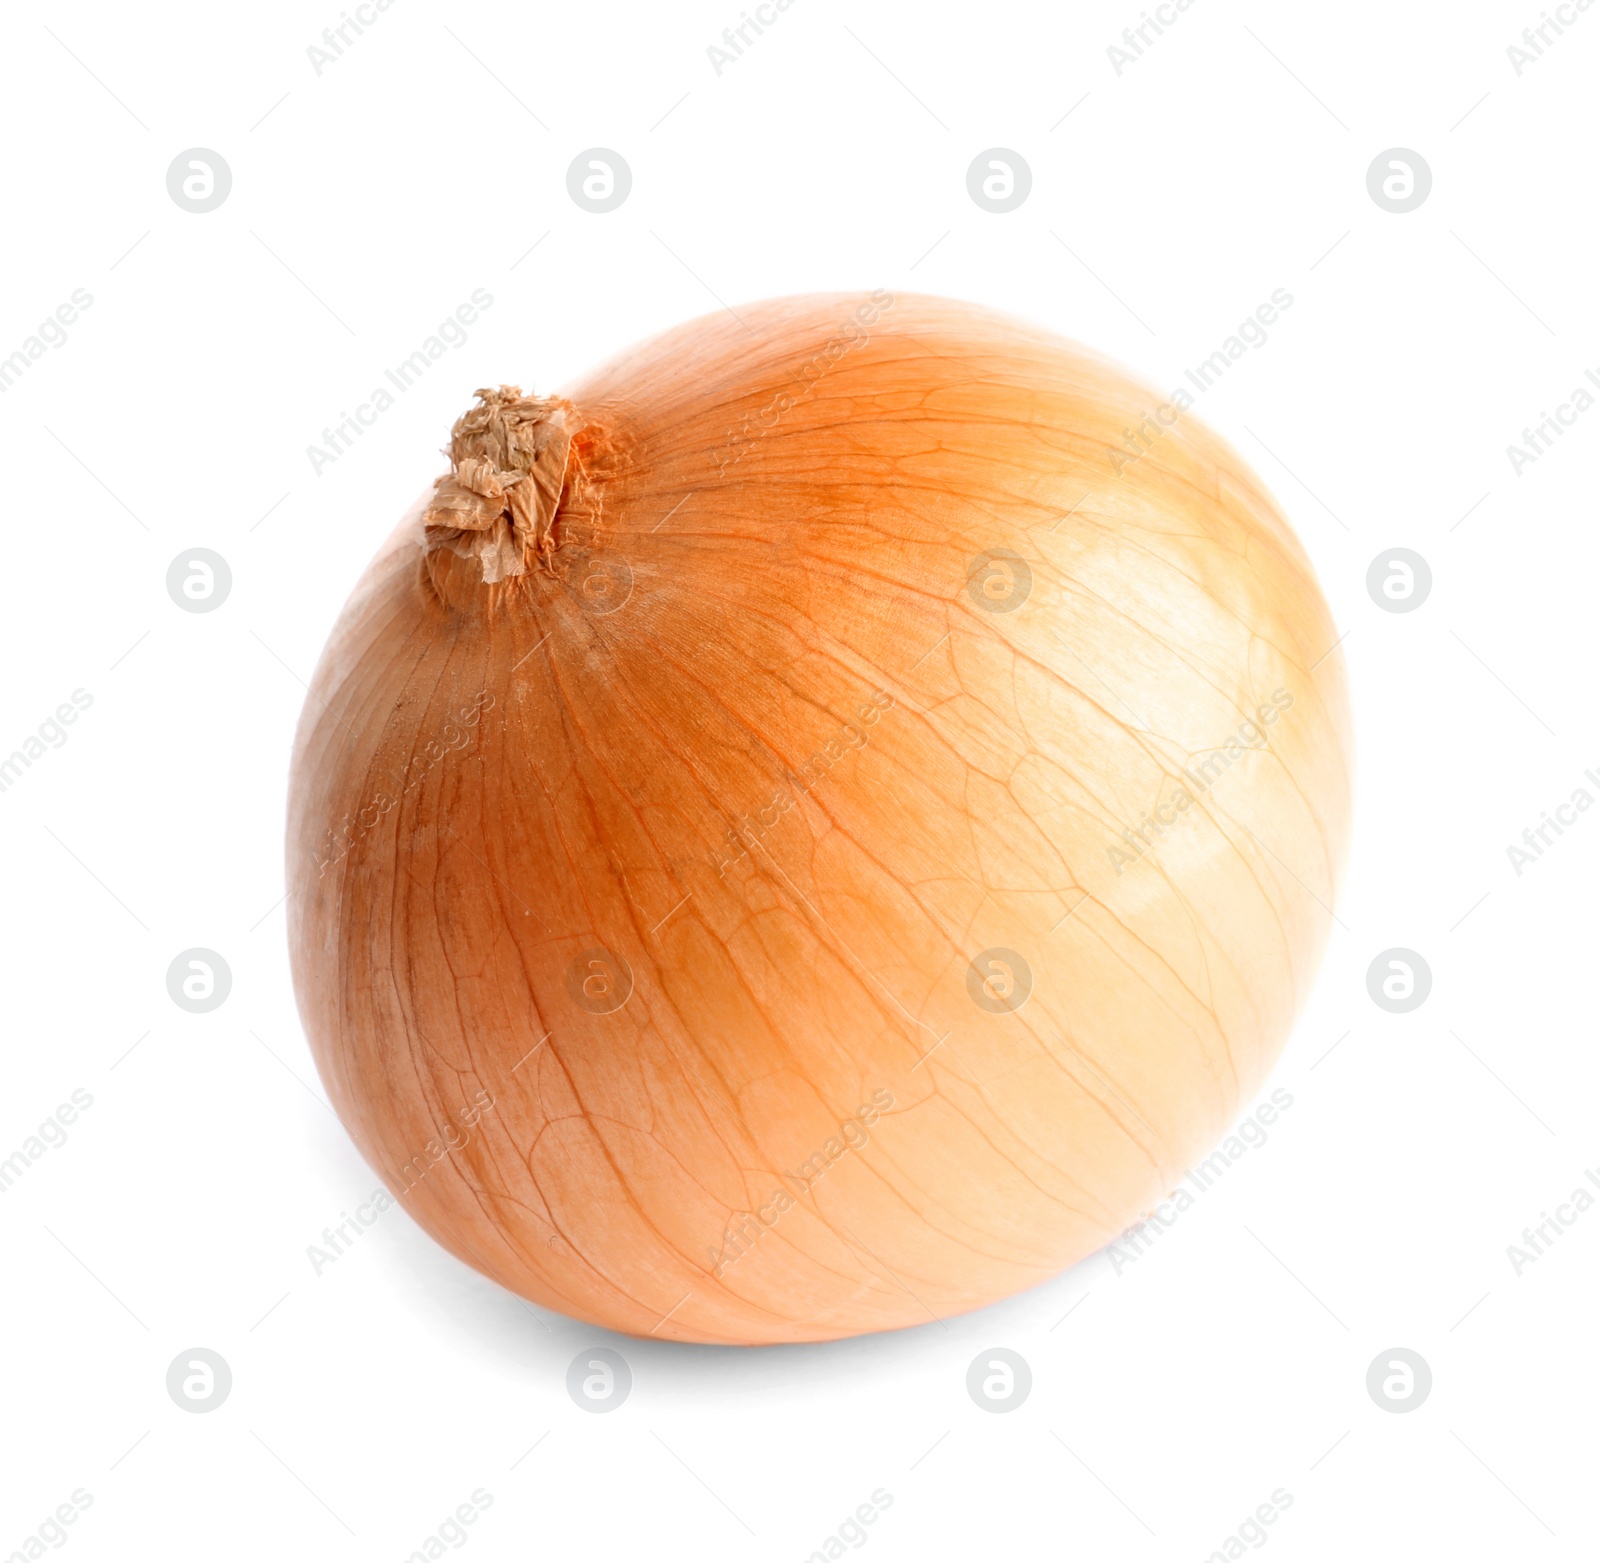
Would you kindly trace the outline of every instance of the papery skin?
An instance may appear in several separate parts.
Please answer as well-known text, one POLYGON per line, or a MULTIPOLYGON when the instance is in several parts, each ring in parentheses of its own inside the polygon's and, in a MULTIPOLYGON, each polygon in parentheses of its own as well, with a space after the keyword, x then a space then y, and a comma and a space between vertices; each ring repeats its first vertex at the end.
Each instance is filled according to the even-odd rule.
POLYGON ((288 848, 291 955, 302 1017, 330 1097, 363 1154, 424 1228, 466 1262, 534 1302, 624 1333, 748 1344, 820 1340, 921 1323, 979 1307, 1050 1277, 1113 1239, 1205 1156, 1266 1079, 1311 984, 1327 934, 1349 827, 1351 732, 1339 639, 1303 549, 1246 464, 1187 413, 1119 476, 1109 455, 1163 400, 1086 350, 978 306, 880 292, 778 300, 694 320, 562 391, 586 432, 574 439, 573 510, 554 515, 554 553, 489 586, 468 553, 421 546, 415 516, 380 551, 334 629, 305 709, 293 761, 288 848), (989 611, 967 586, 974 561, 1002 549, 1026 561, 1032 589, 1012 611, 989 611), (982 1009, 972 959, 996 947, 1022 955, 1033 981, 1020 1009, 982 1009), (594 949, 628 963, 632 992, 608 1014, 578 999, 594 949), (1126 835, 1182 787, 1193 802, 1137 853, 1126 835), (1183 776, 1221 749, 1203 792, 1183 776))

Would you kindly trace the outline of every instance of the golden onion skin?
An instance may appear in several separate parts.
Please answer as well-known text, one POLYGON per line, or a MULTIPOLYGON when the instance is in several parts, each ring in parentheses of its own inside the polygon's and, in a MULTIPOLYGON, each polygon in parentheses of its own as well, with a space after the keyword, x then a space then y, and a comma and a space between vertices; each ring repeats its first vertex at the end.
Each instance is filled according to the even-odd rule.
POLYGON ((325 1086, 362 1153, 418 1222, 452 1253, 533 1302, 617 1331, 698 1342, 795 1343, 912 1325, 983 1306, 1054 1275, 1117 1236, 1207 1154, 1266 1079, 1311 984, 1327 934, 1349 827, 1351 732, 1338 638, 1304 550, 1250 469, 1191 415, 1145 422, 1165 401, 1088 351, 985 308, 884 292, 781 299, 692 322, 637 348, 546 404, 571 455, 545 451, 561 497, 524 533, 526 569, 487 582, 476 535, 405 522, 364 575, 325 649, 297 736, 289 811, 290 948, 300 1010, 325 1086))

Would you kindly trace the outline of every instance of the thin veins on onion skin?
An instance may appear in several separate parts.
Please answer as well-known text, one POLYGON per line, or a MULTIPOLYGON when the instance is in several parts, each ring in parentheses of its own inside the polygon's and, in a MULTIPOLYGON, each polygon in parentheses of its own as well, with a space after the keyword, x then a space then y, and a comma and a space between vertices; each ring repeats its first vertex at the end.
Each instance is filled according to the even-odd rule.
MULTIPOLYGON (((1139 1143, 1138 1137, 1125 1125, 1121 1123, 1105 1103, 1100 1101, 1075 1077, 1068 1071, 1064 1071, 1076 1089, 1095 1101, 1099 1107, 1122 1134, 1126 1136, 1145 1159, 1154 1167, 1159 1167, 1159 1163, 1151 1151, 1139 1143)), ((893 879, 886 865, 875 859, 864 843, 854 838, 848 830, 834 821, 835 826, 846 840, 851 842, 867 861, 872 862, 887 881, 893 879)), ((907 886, 902 886, 926 919, 931 930, 943 937, 948 937, 935 920, 930 910, 920 904, 907 886)), ((1043 1038, 1032 1032, 1031 1027, 1024 1022, 1024 1026, 1033 1036, 1035 1042, 1058 1068, 1062 1067, 1043 1038)), ((960 949, 951 943, 950 950, 952 958, 959 962, 965 959, 960 949)), ((969 809, 963 817, 968 828, 976 828, 976 823, 969 809)), ((932 1033, 934 1029, 925 1022, 917 1021, 922 1027, 932 1033)), ((771 861, 770 851, 766 854, 771 861)))
MULTIPOLYGON (((726 1316, 735 1322, 745 1316, 744 1310, 753 1310, 768 1319, 778 1323, 791 1322, 790 1315, 759 1303, 728 1285, 726 1277, 720 1277, 705 1269, 703 1259, 667 1240, 658 1231, 657 1236, 663 1249, 681 1261, 689 1275, 704 1283, 711 1283, 739 1303, 739 1310, 726 1316)), ((817 1272, 848 1282, 853 1277, 835 1269, 814 1255, 795 1246, 786 1235, 783 1243, 812 1273, 811 1280, 817 1272)), ((630 1296, 629 1301, 638 1301, 630 1296)))
MULTIPOLYGON (((1227 833, 1223 821, 1234 822, 1220 809, 1213 812, 1208 799, 1196 801, 1195 808, 1213 827, 1221 839, 1239 859, 1256 890, 1262 904, 1270 914, 1285 948, 1286 963, 1292 971, 1293 959, 1287 948, 1290 943, 1276 896, 1269 892, 1269 887, 1237 843, 1227 833)), ((1191 928, 1198 936, 1208 932, 1208 924, 1190 904, 1187 894, 1157 861, 1142 857, 1136 867, 1152 862, 1152 868, 1165 883, 1173 899, 1190 917, 1191 928)), ((1191 991, 1188 984, 1165 959, 1158 956, 1162 963, 1186 991, 1191 991)), ((1209 997, 1203 1000, 1195 993, 1195 998, 1209 1010, 1214 1000, 1209 997)), ((1277 889, 1275 882, 1270 889, 1277 889)))
MULTIPOLYGON (((844 950, 864 973, 882 986, 881 979, 877 979, 865 966, 856 955, 845 946, 837 934, 800 890, 794 885, 763 844, 758 844, 766 854, 769 862, 775 872, 782 876, 791 889, 792 893, 807 905, 823 927, 828 928, 830 934, 837 947, 844 950)), ((654 730, 653 724, 648 721, 642 709, 634 704, 634 714, 641 724, 650 728, 663 750, 668 753, 682 766, 688 769, 699 779, 697 768, 693 763, 692 751, 688 753, 674 753, 665 733, 654 730)), ((884 991, 913 1025, 919 1025, 931 1032, 931 1028, 926 1027, 923 1023, 916 1020, 885 987, 884 991)), ((708 800, 713 797, 702 781, 702 787, 708 800)), ((622 689, 626 692, 626 681, 620 681, 622 689)), ((708 696, 712 696, 712 691, 708 687, 705 691, 708 696)), ((690 676, 687 670, 681 670, 686 678, 690 676)), ((733 712, 724 706, 728 715, 732 716, 733 712)), ((751 735, 755 736, 754 729, 750 728, 751 735)), ((571 710, 571 702, 568 700, 568 709, 571 710)))
MULTIPOLYGON (((540 1142, 557 1123, 578 1121, 588 1129, 587 1140, 593 1150, 597 1150, 610 1173, 614 1188, 620 1192, 643 1226, 662 1249, 673 1252, 672 1245, 666 1234, 647 1213, 634 1194, 632 1185, 599 1127, 603 1123, 609 1123, 636 1133, 641 1132, 623 1121, 595 1111, 586 1104, 575 1080, 558 1053, 553 1053, 556 1064, 565 1078, 571 1099, 578 1104, 579 1112, 562 1119, 547 1119, 528 1150, 526 1164, 529 1178, 538 1186, 533 1164, 540 1142)), ((613 1294, 652 1317, 659 1317, 659 1309, 652 1313, 649 1305, 604 1272, 580 1251, 575 1250, 586 1268, 613 1294)))
MULTIPOLYGON (((1236 1068, 1233 1060, 1229 1038, 1214 1010, 1214 999, 1196 992, 1185 977, 1143 937, 1124 921, 1111 914, 1117 925, 1128 939, 1151 958, 1159 970, 1166 972, 1176 987, 1190 998, 1198 1010, 1210 1017, 1217 1039, 1221 1041, 1230 1070, 1234 1073, 1236 1095, 1238 1085, 1236 1068)), ((1117 962, 1172 1016, 1174 1023, 1186 1032, 1198 1036, 1191 1020, 1173 1008, 1163 993, 1134 968, 1122 951, 1104 938, 1094 934, 1091 928, 1091 936, 1100 937, 1106 958, 1117 962)), ((1197 924, 1203 934, 1205 925, 1197 924)), ((1180 904, 1187 905, 1179 895, 1180 904)))
MULTIPOLYGON (((974 1115, 941 1086, 935 1085, 929 1093, 939 1097, 949 1111, 965 1124, 995 1157, 1010 1167, 1024 1183, 1049 1203, 1088 1224, 1098 1227, 1101 1223, 1077 1200, 1084 1200, 1093 1206, 1101 1203, 1068 1170, 1055 1164, 1044 1152, 1023 1141, 1030 1155, 1050 1169, 1071 1192, 1067 1193, 1048 1188, 1003 1150, 988 1128, 982 1126, 974 1115)), ((907 1178, 911 1192, 923 1196, 932 1208, 940 1210, 956 1227, 967 1228, 967 1223, 914 1178, 907 1178)), ((930 1219, 927 1210, 913 1204, 896 1188, 895 1193, 932 1229, 974 1252, 972 1245, 957 1238, 954 1231, 945 1231, 930 1219)), ((969 1092, 983 1103, 990 1121, 999 1121, 979 1085, 962 1081, 969 1092)), ((923 1102, 907 1103, 906 1112, 920 1106, 923 1102)), ((892 1162, 892 1153, 887 1149, 884 1156, 892 1162)))
POLYGON ((1076 1082, 1074 1083, 1078 1084, 1080 1089, 1082 1089, 1081 1082, 1076 1082))
MULTIPOLYGON (((1173 549, 1154 547, 1136 542, 1137 527, 1118 528, 1106 522, 1097 524, 1097 529, 1113 542, 1126 545, 1149 560, 1156 569, 1174 576, 1188 586, 1195 595, 1230 619, 1253 640, 1261 640, 1259 628, 1247 623, 1225 603, 1217 599, 1197 575, 1183 568, 1173 549)), ((1152 626, 1135 619, 1116 604, 1069 574, 1064 578, 1101 607, 1157 642, 1168 654, 1177 655, 1174 647, 1152 626)), ((1274 550, 1277 573, 1292 582, 1303 568, 1281 550, 1274 550)), ((1265 641, 1283 663, 1295 665, 1289 650, 1265 641)), ((1215 535, 1205 535, 1200 540, 1221 548, 1222 540, 1215 535)), ((1173 534, 1155 533, 1163 541, 1170 540, 1173 534)), ((1261 579, 1261 569, 1252 566, 1252 574, 1261 579)), ((1198 669, 1191 669, 1204 680, 1210 682, 1198 669)))
MULTIPOLYGON (((1044 1261, 1027 1262, 1011 1254, 996 1253, 975 1246, 958 1233, 957 1229, 973 1231, 956 1213, 945 1207, 911 1177, 905 1179, 909 1192, 922 1195, 928 1202, 925 1207, 912 1203, 907 1190, 891 1182, 880 1169, 862 1156, 854 1165, 859 1165, 867 1176, 877 1181, 894 1201, 938 1236, 972 1254, 980 1254, 997 1262, 1015 1266, 1030 1273, 1038 1273, 1044 1261), (941 1212, 952 1223, 951 1227, 942 1226, 929 1215, 930 1208, 941 1212)), ((813 1181, 802 1194, 794 1197, 795 1206, 810 1196, 813 1202, 812 1215, 837 1238, 838 1233, 822 1210, 816 1188, 818 1179, 813 1181)), ((1008 1157, 1000 1156, 1033 1188, 1052 1202, 1061 1205, 1076 1215, 1084 1215, 1042 1188, 1008 1157)), ((927 1278, 917 1277, 929 1286, 937 1288, 942 1284, 927 1278)), ((990 1237, 994 1235, 976 1228, 975 1236, 990 1237)), ((893 1156, 885 1148, 883 1158, 893 1163, 893 1156)), ((959 1113, 959 1108, 951 1102, 951 1110, 959 1113)), ((881 1148, 884 1142, 872 1141, 881 1148)), ((846 1248, 852 1246, 840 1239, 846 1248)))

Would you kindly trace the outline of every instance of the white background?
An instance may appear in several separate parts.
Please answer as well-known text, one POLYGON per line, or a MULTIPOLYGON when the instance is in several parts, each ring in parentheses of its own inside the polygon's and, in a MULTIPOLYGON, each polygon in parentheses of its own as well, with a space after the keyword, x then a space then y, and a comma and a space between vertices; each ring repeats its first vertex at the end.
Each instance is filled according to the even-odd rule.
POLYGON ((78 1558, 404 1559, 477 1487, 495 1500, 466 1536, 472 1558, 806 1559, 878 1487, 894 1496, 863 1545, 873 1558, 1204 1559, 1279 1487, 1294 1497, 1263 1545, 1274 1558, 1593 1557, 1600 1208, 1516 1276, 1505 1250, 1599 1166, 1593 953, 1600 817, 1587 815, 1519 878, 1505 849, 1600 767, 1594 688, 1598 408, 1518 477, 1505 448, 1599 367, 1594 192, 1597 7, 1518 77, 1505 53, 1538 8, 1463 4, 1291 6, 1199 0, 1119 77, 1106 54, 1140 6, 797 2, 719 77, 706 56, 739 5, 548 7, 400 0, 319 77, 305 54, 340 8, 314 5, 10 6, 0 30, 6 231, 0 357, 80 287, 94 304, 0 400, 6 527, 0 753, 19 745, 77 688, 94 704, 0 799, 6 967, 0 1158, 80 1088, 94 1105, 0 1197, 0 1557, 81 1486, 94 1498, 63 1543, 78 1558), (319 1277, 305 1249, 376 1186, 323 1099, 291 999, 281 902, 285 768, 305 678, 369 554, 442 464, 439 449, 474 387, 512 379, 544 393, 642 336, 715 308, 782 293, 877 286, 982 300, 1099 348, 1167 391, 1278 287, 1295 303, 1195 411, 1240 449, 1296 522, 1346 638, 1360 753, 1354 850, 1320 985, 1271 1082, 1294 1096, 1269 1138, 1132 1266, 1094 1257, 1049 1285, 973 1316, 822 1348, 705 1349, 619 1338, 529 1308, 447 1257, 397 1210, 319 1277), (321 477, 305 450, 478 287, 494 298, 469 338, 321 477), (633 1395, 614 1415, 586 1415, 565 1393, 568 1362, 603 1342, 632 1364, 633 1395), (167 964, 190 945, 220 950, 235 980, 221 1009, 191 1016, 167 998, 167 964), (169 561, 199 545, 229 560, 233 593, 214 614, 180 613, 164 589, 169 561), (622 153, 635 183, 621 209, 596 217, 568 199, 567 164, 596 144, 622 153), (1367 996, 1367 965, 1391 945, 1421 952, 1435 981, 1420 1010, 1391 1016, 1367 996), (1398 545, 1430 561, 1433 594, 1415 613, 1383 613, 1364 588, 1369 562, 1398 545), (996 1345, 1022 1353, 1035 1383, 1018 1411, 989 1415, 966 1395, 967 1364, 996 1345), (1435 182, 1422 208, 1394 216, 1368 198, 1367 165, 1396 145, 1422 154, 1435 182), (1364 1388, 1369 1361, 1398 1345, 1428 1360, 1434 1389, 1414 1413, 1380 1410, 1364 1388), (168 163, 195 145, 227 159, 233 192, 209 215, 180 210, 165 189, 168 163), (193 1416, 166 1395, 168 1362, 197 1345, 232 1365, 229 1401, 193 1416), (1003 217, 968 198, 967 165, 995 145, 1028 160, 1032 196, 1003 217))

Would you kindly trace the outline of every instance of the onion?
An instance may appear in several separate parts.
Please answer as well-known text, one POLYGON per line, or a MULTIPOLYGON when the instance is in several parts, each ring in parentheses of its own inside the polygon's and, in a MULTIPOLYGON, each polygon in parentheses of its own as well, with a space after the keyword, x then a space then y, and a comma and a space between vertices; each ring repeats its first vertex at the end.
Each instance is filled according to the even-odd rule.
POLYGON ((529 1300, 619 1331, 702 1342, 825 1340, 968 1311, 1046 1279, 1117 1236, 1209 1151, 1264 1080, 1306 995, 1324 943, 1348 831, 1350 726, 1337 638, 1304 551, 1247 466, 1217 438, 1087 351, 974 305, 882 293, 782 299, 670 330, 554 398, 489 389, 456 425, 446 474, 378 553, 331 635, 297 737, 289 807, 290 945, 301 1013, 328 1092, 364 1156, 425 1229, 454 1254, 529 1300))

